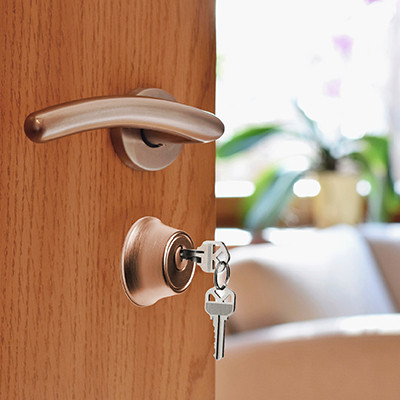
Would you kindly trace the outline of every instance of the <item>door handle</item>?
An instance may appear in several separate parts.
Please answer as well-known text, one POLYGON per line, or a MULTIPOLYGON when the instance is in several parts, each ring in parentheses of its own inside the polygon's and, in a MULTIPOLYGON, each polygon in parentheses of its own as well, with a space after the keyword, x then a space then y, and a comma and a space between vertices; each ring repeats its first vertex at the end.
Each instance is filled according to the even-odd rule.
POLYGON ((114 148, 117 154, 125 164, 132 168, 153 171, 163 169, 174 161, 178 156, 184 143, 205 143, 217 140, 224 133, 224 124, 214 115, 206 111, 177 102, 170 94, 160 89, 150 88, 148 89, 137 89, 125 96, 96 97, 74 101, 50 107, 30 114, 25 120, 24 129, 28 138, 37 143, 42 143, 89 130, 111 128, 111 137, 114 148))

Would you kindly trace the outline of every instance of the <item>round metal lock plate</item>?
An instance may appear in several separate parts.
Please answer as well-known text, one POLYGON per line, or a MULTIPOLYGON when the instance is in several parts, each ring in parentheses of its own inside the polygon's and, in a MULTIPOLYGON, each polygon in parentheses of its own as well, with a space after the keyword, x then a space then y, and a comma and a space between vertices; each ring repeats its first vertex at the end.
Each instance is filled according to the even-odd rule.
POLYGON ((187 233, 164 225, 159 219, 152 217, 144 217, 133 224, 126 237, 122 250, 121 273, 122 284, 127 295, 132 302, 140 306, 150 306, 160 299, 181 293, 187 289, 191 282, 195 271, 195 266, 192 261, 181 260, 179 254, 180 249, 193 248, 193 242, 187 233))

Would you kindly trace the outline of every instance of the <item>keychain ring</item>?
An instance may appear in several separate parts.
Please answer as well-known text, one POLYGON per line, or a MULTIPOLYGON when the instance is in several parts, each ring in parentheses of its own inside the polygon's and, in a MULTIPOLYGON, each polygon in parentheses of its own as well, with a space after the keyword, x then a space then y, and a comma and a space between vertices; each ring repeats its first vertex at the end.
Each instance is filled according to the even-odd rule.
POLYGON ((226 259, 225 260, 223 259, 221 260, 217 255, 216 257, 216 261, 217 259, 218 263, 224 262, 227 264, 229 263, 230 259, 230 254, 227 247, 224 242, 218 242, 221 250, 224 249, 219 255, 225 255, 226 259))
POLYGON ((230 279, 230 268, 228 263, 224 261, 220 261, 217 265, 214 272, 214 286, 219 290, 224 290, 227 286, 230 279), (218 274, 222 274, 225 270, 225 279, 224 283, 220 286, 218 279, 218 274))

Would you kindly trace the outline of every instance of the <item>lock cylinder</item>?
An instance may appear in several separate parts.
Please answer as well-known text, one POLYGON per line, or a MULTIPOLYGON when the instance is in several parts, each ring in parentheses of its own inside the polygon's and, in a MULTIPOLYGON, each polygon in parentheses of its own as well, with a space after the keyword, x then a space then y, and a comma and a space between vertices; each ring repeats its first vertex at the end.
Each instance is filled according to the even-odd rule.
POLYGON ((121 277, 124 290, 131 301, 138 306, 150 306, 162 298, 181 293, 187 289, 193 278, 195 267, 193 261, 180 258, 180 252, 185 249, 193 249, 193 241, 186 232, 164 225, 160 220, 154 217, 143 217, 134 223, 127 235, 123 246, 121 264, 121 277))

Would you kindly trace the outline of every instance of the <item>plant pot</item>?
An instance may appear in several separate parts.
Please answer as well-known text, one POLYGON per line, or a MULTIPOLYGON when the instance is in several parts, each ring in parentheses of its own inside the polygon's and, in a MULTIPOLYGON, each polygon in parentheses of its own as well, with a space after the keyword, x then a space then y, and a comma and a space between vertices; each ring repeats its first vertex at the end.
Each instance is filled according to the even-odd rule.
POLYGON ((354 225, 362 222, 364 214, 364 199, 356 192, 356 186, 359 180, 359 176, 327 171, 317 173, 317 179, 321 186, 320 192, 313 200, 313 218, 315 226, 322 228, 338 224, 347 224, 354 225))

